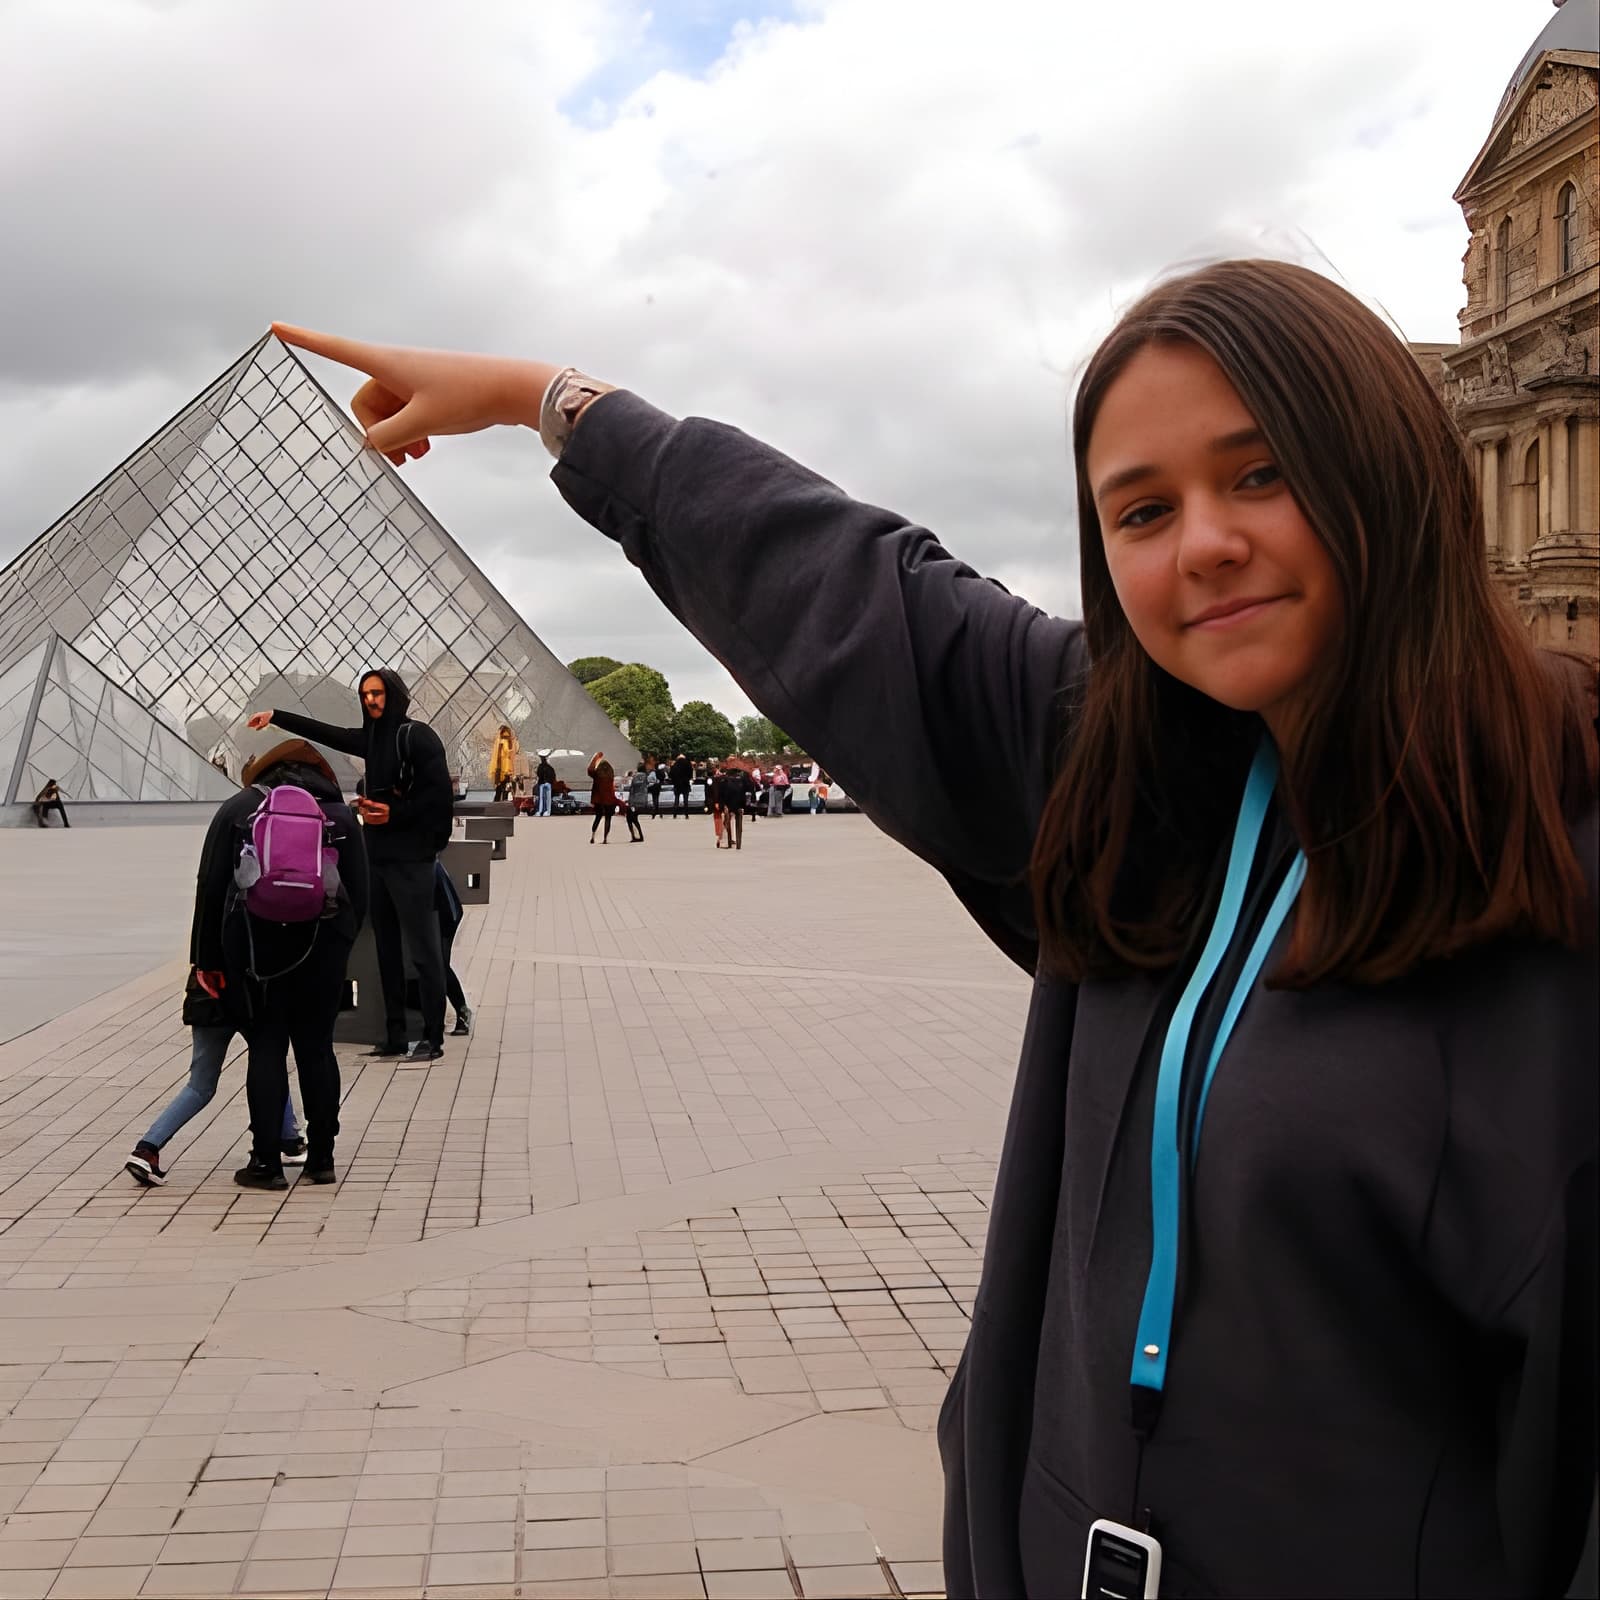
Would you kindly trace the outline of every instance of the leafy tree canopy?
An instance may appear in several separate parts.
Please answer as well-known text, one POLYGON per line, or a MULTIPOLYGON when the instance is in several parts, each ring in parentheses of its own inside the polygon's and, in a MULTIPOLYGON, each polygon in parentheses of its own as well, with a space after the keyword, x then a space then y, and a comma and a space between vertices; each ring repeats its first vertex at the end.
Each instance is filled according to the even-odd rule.
POLYGON ((590 656, 576 659, 568 664, 568 670, 572 672, 579 682, 586 685, 619 669, 623 663, 606 656, 590 656))
POLYGON ((737 749, 735 728, 728 718, 705 701, 689 701, 677 712, 673 727, 675 744, 674 755, 680 750, 692 759, 707 759, 725 756, 737 749))
POLYGON ((768 718, 757 715, 740 718, 737 727, 738 748, 741 753, 754 754, 773 754, 793 747, 793 741, 768 718))
POLYGON ((671 716, 673 706, 667 679, 658 671, 639 662, 621 666, 609 673, 586 684, 586 689, 613 722, 630 721, 630 730, 653 711, 671 716))

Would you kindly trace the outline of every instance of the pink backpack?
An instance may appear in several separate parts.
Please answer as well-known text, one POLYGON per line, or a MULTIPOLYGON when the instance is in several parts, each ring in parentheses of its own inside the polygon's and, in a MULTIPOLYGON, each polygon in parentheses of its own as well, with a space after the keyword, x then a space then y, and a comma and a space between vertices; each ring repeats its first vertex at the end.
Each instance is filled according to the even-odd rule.
POLYGON ((339 888, 337 852, 330 841, 331 824, 316 799, 304 789, 289 783, 264 790, 265 798, 250 820, 248 836, 235 871, 235 882, 244 892, 244 905, 251 915, 277 923, 304 923, 320 919, 336 900, 339 888))

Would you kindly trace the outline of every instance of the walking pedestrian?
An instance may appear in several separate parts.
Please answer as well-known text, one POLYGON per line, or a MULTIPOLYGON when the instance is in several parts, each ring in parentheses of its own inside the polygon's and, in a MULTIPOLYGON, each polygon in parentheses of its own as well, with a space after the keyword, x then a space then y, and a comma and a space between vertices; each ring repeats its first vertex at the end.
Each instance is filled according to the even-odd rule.
POLYGON ((659 820, 660 812, 660 795, 663 784, 663 774, 662 769, 656 757, 651 753, 645 757, 645 763, 648 798, 653 819, 659 820))
POLYGON ((644 835, 639 817, 646 803, 648 792, 648 779, 642 767, 630 772, 627 782, 625 804, 625 818, 629 832, 629 842, 642 842, 644 835))
POLYGON ((726 844, 732 849, 742 849, 742 837, 746 805, 753 791, 753 786, 749 774, 730 757, 722 767, 719 782, 719 793, 723 814, 723 830, 726 844))
POLYGON ((253 714, 248 725, 255 730, 274 723, 292 733, 365 760, 364 793, 356 802, 372 867, 371 917, 386 1015, 386 1039, 369 1054, 421 1067, 443 1055, 445 972, 434 904, 434 863, 450 836, 453 819, 453 792, 443 746, 432 727, 407 715, 410 697, 403 679, 389 668, 364 672, 357 687, 364 720, 360 728, 339 728, 299 714, 276 710, 253 714), (406 1038, 406 961, 416 969, 424 1036, 413 1042, 406 1038))
POLYGON ((594 819, 591 825, 590 844, 594 844, 596 831, 603 824, 602 844, 608 843, 612 819, 617 807, 613 764, 604 759, 603 752, 596 752, 588 765, 587 772, 592 784, 591 797, 594 819))
POLYGON ((693 767, 685 754, 680 752, 671 765, 668 773, 674 792, 673 814, 677 816, 688 817, 688 800, 693 780, 693 767))
POLYGON ((246 1083, 252 1146, 249 1162, 233 1176, 244 1188, 283 1189, 287 1053, 293 1048, 307 1123, 306 1178, 320 1184, 335 1182, 334 1152, 339 1125, 340 1078, 332 1031, 345 994, 347 957, 368 908, 368 870, 362 835, 324 757, 303 739, 289 739, 254 757, 243 769, 241 791, 218 807, 208 828, 198 871, 191 953, 197 987, 222 1005, 223 1025, 244 1032, 248 1048, 246 1083))
POLYGON ((438 921, 446 975, 446 995, 455 1017, 452 1036, 470 1035, 473 1013, 465 995, 463 986, 453 967, 452 947, 454 938, 464 915, 463 905, 452 880, 441 859, 435 861, 435 908, 438 921))
POLYGON ((494 787, 493 799, 497 802, 505 800, 511 792, 516 776, 516 764, 519 748, 514 732, 508 724, 500 724, 490 760, 490 779, 494 787))
POLYGON ((786 765, 782 759, 774 760, 769 776, 768 797, 768 816, 778 816, 782 814, 791 783, 790 776, 786 765))
POLYGON ((708 808, 712 814, 715 848, 722 848, 724 843, 725 819, 725 809, 723 805, 720 782, 720 766, 709 761, 704 764, 702 780, 708 808))
POLYGON ((37 825, 42 828, 47 826, 47 815, 52 809, 59 813, 63 826, 70 828, 70 822, 67 816, 58 782, 52 777, 38 793, 32 805, 32 809, 37 825))
MULTIPOLYGON (((125 1170, 147 1188, 166 1184, 168 1172, 161 1164, 161 1153, 172 1137, 210 1103, 215 1095, 230 1045, 238 1032, 220 995, 212 995, 200 986, 197 969, 191 966, 186 980, 181 1019, 191 1032, 191 1055, 188 1079, 157 1117, 124 1164, 125 1170)), ((308 1148, 297 1119, 292 1096, 286 1080, 281 1126, 280 1151, 283 1165, 304 1165, 308 1148)), ((190 959, 195 959, 192 927, 190 959)))
POLYGON ((537 817, 550 817, 553 787, 556 781, 556 773, 545 752, 540 754, 536 770, 537 794, 537 817))
POLYGON ((1347 290, 1286 263, 1231 260, 1167 278, 1126 313, 1084 369, 1073 408, 1083 623, 1050 617, 948 555, 926 530, 858 502, 741 432, 699 419, 683 422, 569 368, 288 335, 378 376, 356 402, 372 443, 400 461, 425 438, 500 421, 507 392, 543 396, 521 415, 558 456, 557 488, 610 536, 768 715, 846 773, 859 808, 942 873, 981 926, 1032 977, 1033 995, 967 1345, 938 1420, 945 1484, 944 1586, 951 1596, 1154 1592, 1210 1594, 1563 1594, 1571 1584, 1594 1499, 1597 1344, 1597 764, 1588 667, 1535 648, 1488 572, 1480 504, 1463 441, 1408 348, 1347 290), (944 752, 983 750, 985 805, 944 752))

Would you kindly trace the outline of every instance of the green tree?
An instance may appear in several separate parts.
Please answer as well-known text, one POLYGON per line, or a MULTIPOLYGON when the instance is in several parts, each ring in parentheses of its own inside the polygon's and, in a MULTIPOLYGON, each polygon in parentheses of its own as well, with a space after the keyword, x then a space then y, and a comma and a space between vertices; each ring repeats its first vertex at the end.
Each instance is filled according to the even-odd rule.
POLYGON ((670 762, 677 752, 677 747, 673 744, 675 716, 670 707, 664 708, 653 706, 646 709, 636 721, 630 721, 629 740, 644 754, 653 752, 662 762, 670 762))
POLYGON ((773 753, 791 747, 792 741, 767 717, 756 715, 741 718, 736 726, 739 752, 750 754, 773 753))
POLYGON ((619 669, 623 663, 607 656, 591 656, 576 659, 568 664, 568 670, 572 672, 581 684, 586 685, 619 669))
POLYGON ((613 722, 629 721, 630 729, 645 719, 651 711, 672 716, 673 705, 667 680, 660 672, 643 664, 635 663, 619 667, 614 671, 585 685, 586 689, 613 722))
POLYGON ((737 750, 737 741, 734 726, 728 718, 705 701, 690 701, 680 708, 673 722, 673 734, 676 745, 675 755, 679 749, 694 760, 724 756, 737 750))

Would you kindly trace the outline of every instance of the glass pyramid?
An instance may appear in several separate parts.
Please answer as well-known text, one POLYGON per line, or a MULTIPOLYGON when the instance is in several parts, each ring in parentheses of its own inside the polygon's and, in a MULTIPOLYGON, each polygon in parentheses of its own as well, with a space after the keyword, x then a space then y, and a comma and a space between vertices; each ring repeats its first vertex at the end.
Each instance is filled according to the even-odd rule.
MULTIPOLYGON (((0 573, 0 784, 7 800, 28 799, 51 776, 71 798, 210 798, 218 793, 215 757, 234 775, 263 741, 242 726, 252 710, 277 707, 350 727, 360 720, 354 685, 374 665, 394 668, 412 688, 412 712, 441 735, 453 772, 482 787, 497 727, 509 723, 525 751, 604 747, 625 768, 636 756, 601 710, 329 398, 292 351, 269 334, 0 573)), ((353 773, 345 757, 330 755, 337 771, 353 773)))

